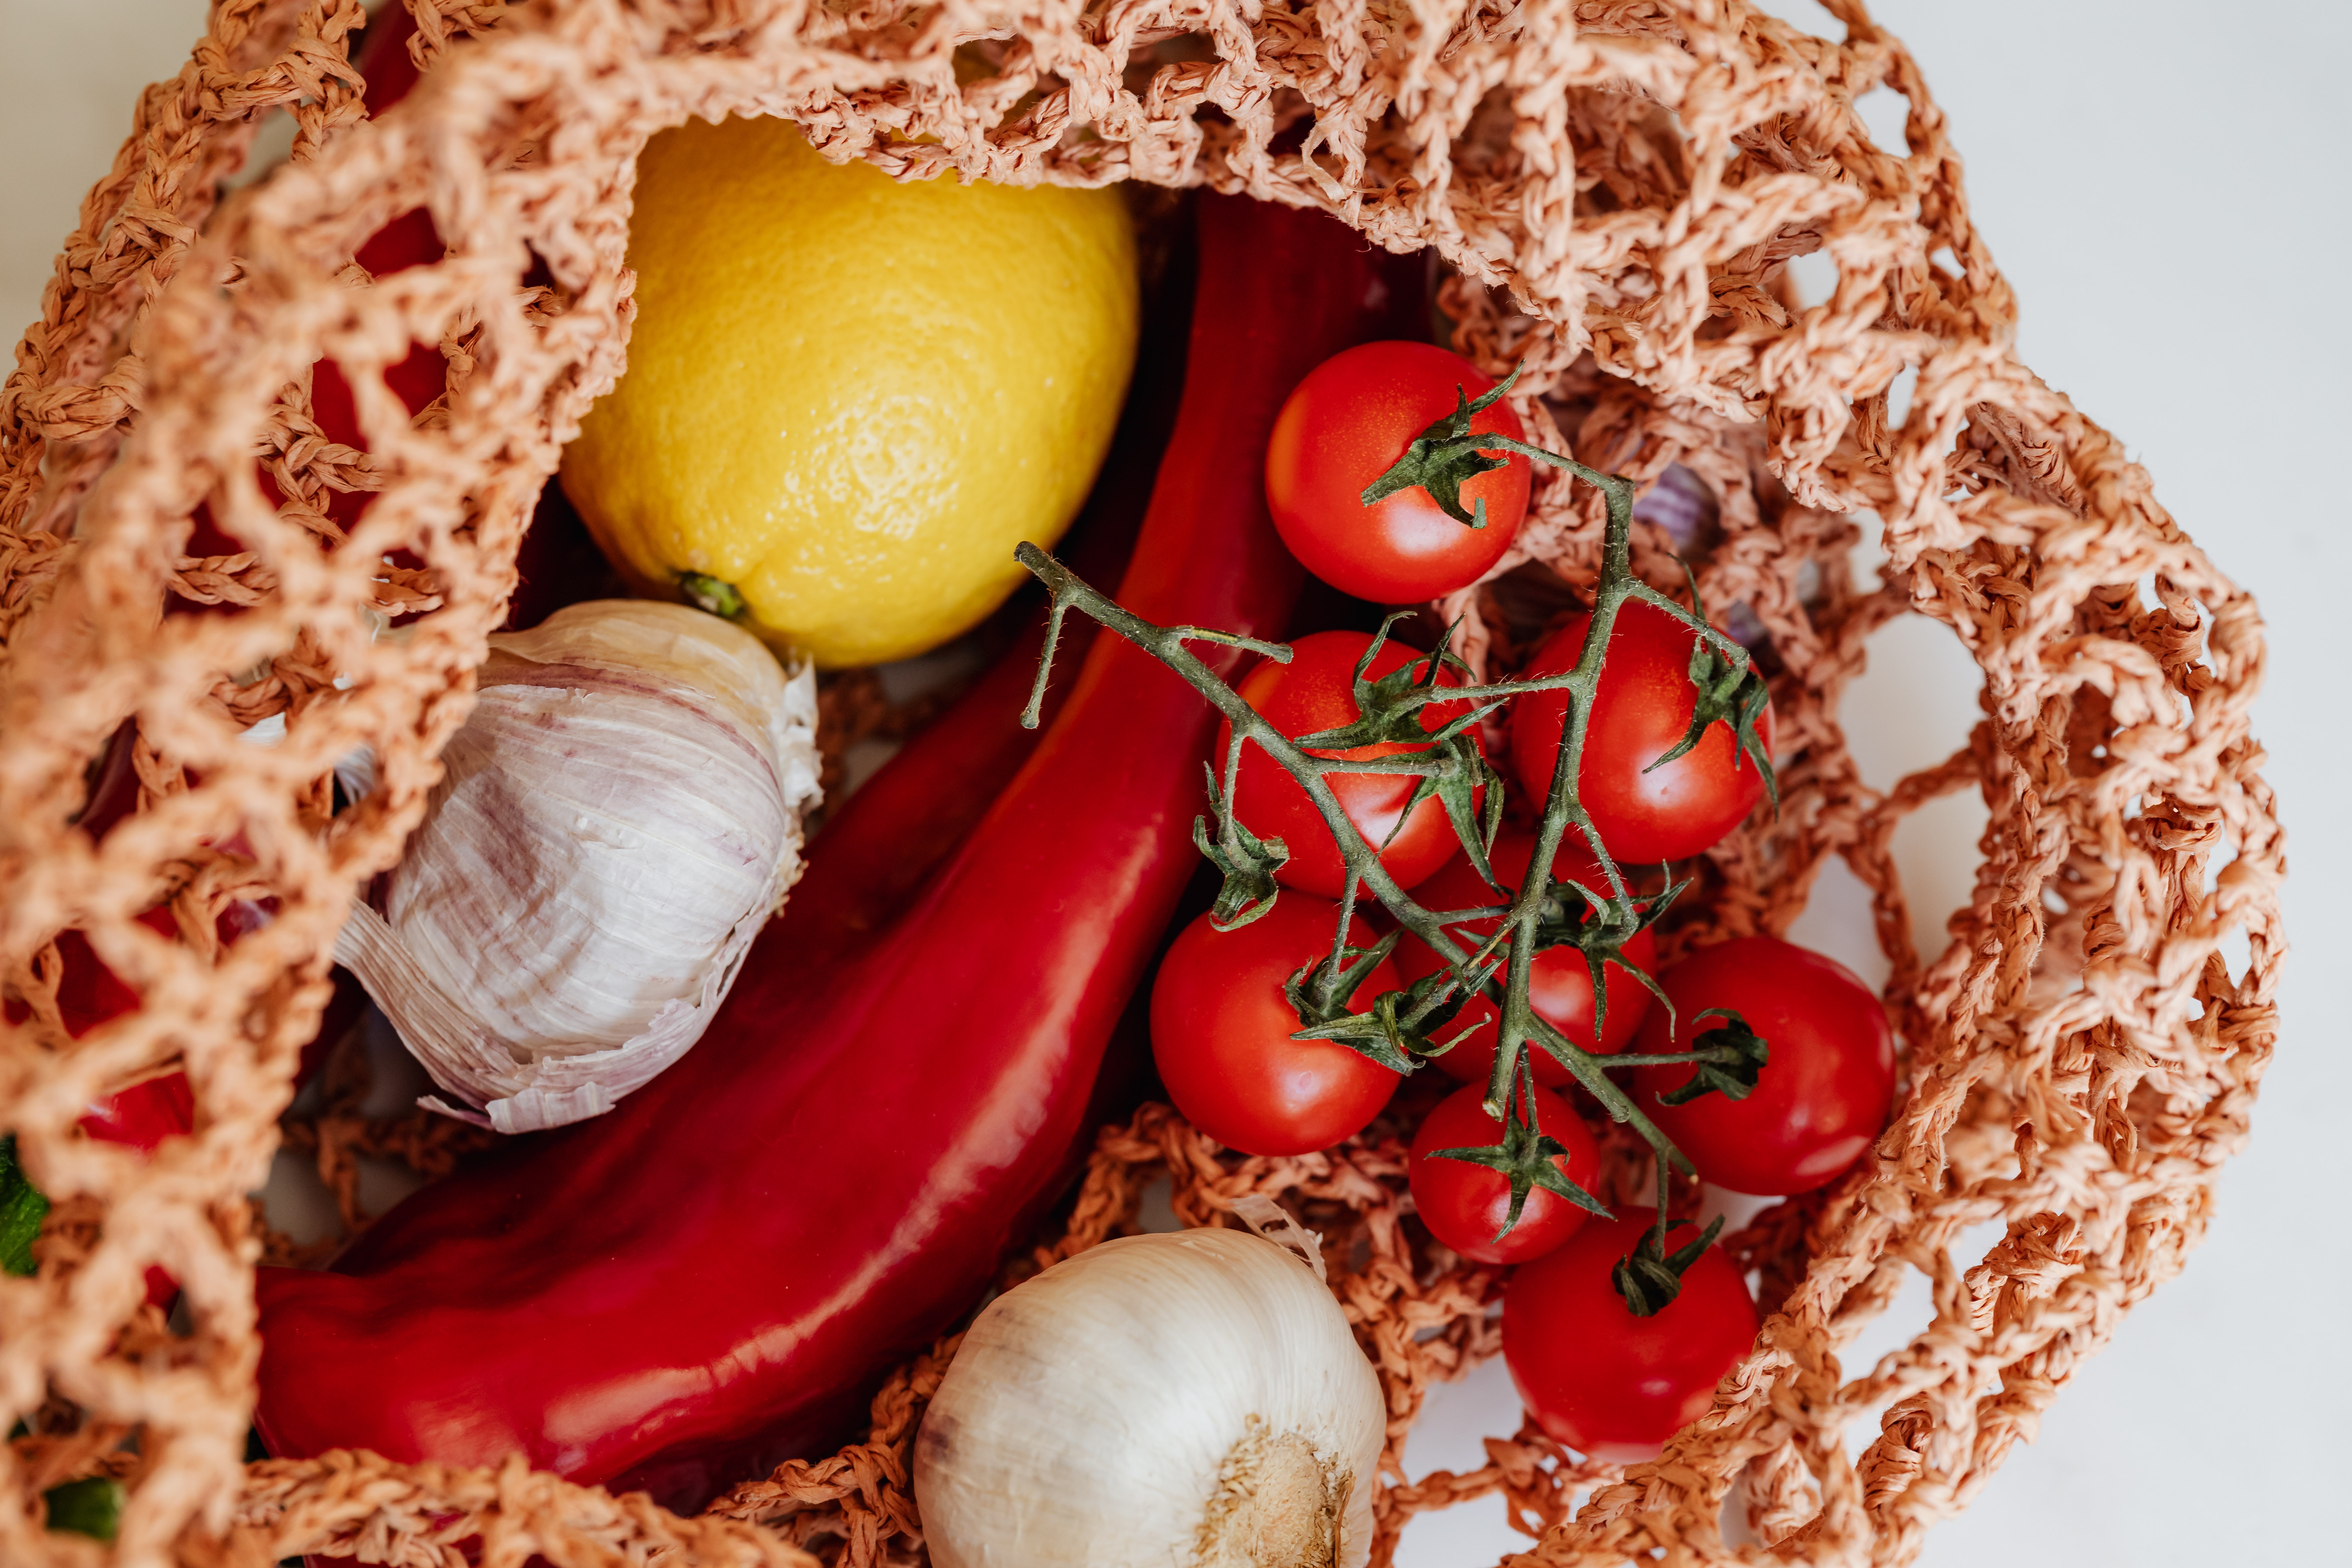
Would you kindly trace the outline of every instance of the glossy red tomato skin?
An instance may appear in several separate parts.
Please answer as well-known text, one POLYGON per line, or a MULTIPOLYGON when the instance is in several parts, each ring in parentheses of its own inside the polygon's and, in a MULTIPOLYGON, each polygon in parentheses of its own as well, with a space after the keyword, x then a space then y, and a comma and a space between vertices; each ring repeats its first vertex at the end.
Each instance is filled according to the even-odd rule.
MULTIPOLYGON (((1240 695, 1286 736, 1296 737, 1339 727, 1357 719, 1351 683, 1355 666, 1372 639, 1368 633, 1334 629, 1297 638, 1290 664, 1262 661, 1238 687, 1240 695)), ((1244 745, 1233 801, 1239 819, 1262 838, 1283 838, 1291 857, 1275 874, 1283 886, 1336 900, 1344 891, 1346 864, 1323 819, 1300 784, 1254 743, 1244 745)), ((1410 889, 1459 852, 1459 844, 1441 803, 1433 796, 1418 805, 1381 857, 1383 867, 1401 886, 1410 889)), ((1340 773, 1327 779, 1350 821, 1375 847, 1382 843, 1403 813, 1418 782, 1410 775, 1340 773)), ((1367 673, 1374 680, 1421 657, 1417 650, 1391 640, 1384 645, 1367 673)), ((1385 743, 1324 754, 1362 761, 1412 750, 1406 743, 1385 743)), ((1459 705, 1433 704, 1423 710, 1424 727, 1434 731, 1459 710, 1459 705)), ((1221 723, 1214 764, 1221 773, 1233 729, 1221 723)), ((1450 672, 1441 672, 1440 685, 1459 685, 1450 672)))
MULTIPOLYGON (((1502 1352, 1528 1411, 1551 1438, 1599 1460, 1630 1464, 1654 1458, 1669 1437, 1709 1409, 1716 1386, 1752 1347, 1760 1321, 1738 1268, 1717 1248, 1710 1247, 1685 1271, 1677 1299, 1649 1319, 1633 1317, 1611 1283, 1612 1268, 1630 1253, 1654 1220, 1654 1210, 1628 1208, 1612 1220, 1593 1219, 1559 1248, 1518 1269, 1507 1288, 1502 1316, 1502 1352)), ((1670 1249, 1686 1245, 1696 1233, 1684 1226, 1669 1235, 1670 1249)))
MULTIPOLYGON (((1524 516, 1530 488, 1530 460, 1510 453, 1506 467, 1477 475, 1462 487, 1461 504, 1475 512, 1476 500, 1486 502, 1486 527, 1475 530, 1446 515, 1423 487, 1397 492, 1366 509, 1360 492, 1395 464, 1423 430, 1457 407, 1457 389, 1473 401, 1495 384, 1465 359, 1432 343, 1383 342, 1356 346, 1325 362, 1297 384, 1278 417, 1267 450, 1265 471, 1268 506, 1283 541, 1308 571, 1349 595, 1383 604, 1403 604, 1437 598, 1479 580, 1507 552, 1524 516)), ((1475 416, 1471 430, 1525 441, 1525 426, 1505 401, 1475 416)))
MULTIPOLYGON (((1687 673, 1696 635, 1661 609, 1634 601, 1619 610, 1589 724, 1578 784, 1580 796, 1611 855, 1621 863, 1646 864, 1680 859, 1705 851, 1742 822, 1765 794, 1762 777, 1738 747, 1728 723, 1712 723, 1695 749, 1654 772, 1643 771, 1679 743, 1694 713, 1697 696, 1687 673)), ((1512 705, 1511 769, 1527 802, 1541 803, 1548 795, 1567 710, 1566 693, 1548 690, 1517 698, 1512 705)), ((1577 616, 1548 637, 1522 675, 1528 678, 1572 670, 1581 656, 1589 617, 1577 616)), ((1769 702, 1756 727, 1768 753, 1772 750, 1773 717, 1769 702)))
MULTIPOLYGON (((1596 1045, 1593 1031, 1593 994, 1588 964, 1580 950, 1563 946, 1538 952, 1530 963, 1529 1001, 1534 1011, 1583 1048, 1613 1054, 1625 1048, 1652 1006, 1652 995, 1634 976, 1615 964, 1604 965, 1605 1029, 1596 1045)), ((1436 1037, 1447 1040, 1471 1026, 1478 1031, 1433 1060, 1459 1081, 1484 1086, 1492 1068, 1496 1010, 1485 997, 1473 997, 1436 1037)), ((1431 910, 1464 909, 1501 903, 1509 896, 1485 884, 1465 855, 1448 862, 1413 890, 1416 900, 1431 910)), ((1506 824, 1489 854, 1490 862, 1508 889, 1518 887, 1532 856, 1535 835, 1515 824, 1506 824)), ((1595 890, 1606 889, 1606 879, 1586 849, 1563 841, 1553 875, 1595 890)), ((1434 951, 1409 932, 1402 938, 1393 956, 1400 973, 1408 984, 1443 966, 1434 951)), ((1655 976, 1656 939, 1646 930, 1622 944, 1626 960, 1655 976)), ((1569 1070, 1538 1047, 1529 1052, 1538 1083, 1554 1089, 1571 1081, 1569 1070)), ((1485 940, 1496 921, 1473 921, 1455 928, 1474 942, 1485 940)))
MULTIPOLYGON (((1288 976, 1328 950, 1339 915, 1337 905, 1287 894, 1265 916, 1235 930, 1220 933, 1203 913, 1184 929, 1163 959, 1152 990, 1150 1017, 1154 1059, 1173 1103, 1201 1131, 1248 1155, 1283 1156, 1321 1150, 1359 1132, 1387 1104, 1402 1077, 1340 1044, 1288 1038, 1301 1025, 1283 989, 1288 976)), ((1384 960, 1368 975, 1352 998, 1357 1007, 1398 984, 1392 966, 1384 960)), ((1351 925, 1351 942, 1370 946, 1374 935, 1360 920, 1351 925)))
POLYGON ((1694 1069, 1684 1066, 1636 1069, 1633 1088, 1643 1108, 1689 1157, 1702 1178, 1747 1194, 1786 1195, 1810 1191, 1840 1175, 1865 1152, 1889 1120, 1895 1071, 1892 1035, 1880 1000, 1852 972, 1823 955, 1777 939, 1759 935, 1698 950, 1660 975, 1661 985, 1675 1005, 1676 1026, 1670 1037, 1664 1009, 1657 1009, 1646 1025, 1639 1049, 1645 1054, 1690 1050, 1694 1037, 1721 1022, 1696 1017, 1708 1008, 1733 1008, 1768 1044, 1768 1060, 1751 1094, 1736 1102, 1713 1093, 1675 1107, 1660 1104, 1657 1097, 1686 1082, 1694 1069))
MULTIPOLYGON (((1529 1189, 1518 1223, 1497 1241, 1509 1212, 1509 1181, 1497 1171, 1465 1162, 1432 1157, 1441 1149, 1493 1146, 1505 1135, 1502 1124, 1485 1111, 1482 1087, 1465 1085, 1431 1110, 1415 1135, 1409 1161, 1409 1179, 1417 1211, 1435 1238, 1464 1257, 1482 1263, 1511 1265, 1539 1258, 1565 1243, 1591 1217, 1585 1210, 1538 1186, 1529 1189)), ((1553 1162, 1570 1182, 1591 1193, 1600 1178, 1600 1154, 1590 1131, 1561 1097, 1539 1088, 1534 1096, 1537 1131, 1558 1140, 1567 1150, 1553 1162)))

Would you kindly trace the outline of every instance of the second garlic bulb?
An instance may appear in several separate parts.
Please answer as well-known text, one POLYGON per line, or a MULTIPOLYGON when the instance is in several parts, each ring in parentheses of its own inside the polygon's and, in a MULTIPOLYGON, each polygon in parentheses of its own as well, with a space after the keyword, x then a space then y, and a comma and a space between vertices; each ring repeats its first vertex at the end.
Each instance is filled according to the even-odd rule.
POLYGON ((1269 1240, 1226 1229, 1199 1229, 1117 1239, 1066 1260, 990 1303, 971 1328, 925 1416, 915 1446, 914 1485, 932 1562, 946 1568, 1359 1568, 1370 1555, 1372 1488, 1384 1435, 1384 1405, 1377 1378, 1329 1292, 1302 1259, 1269 1240))

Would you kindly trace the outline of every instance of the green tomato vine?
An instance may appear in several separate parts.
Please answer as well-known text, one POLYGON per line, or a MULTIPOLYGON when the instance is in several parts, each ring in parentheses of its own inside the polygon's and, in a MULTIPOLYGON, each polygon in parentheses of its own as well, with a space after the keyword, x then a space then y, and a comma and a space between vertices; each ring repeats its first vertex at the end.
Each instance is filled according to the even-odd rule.
POLYGON ((1631 1311, 1648 1317, 1673 1300, 1682 1274, 1720 1230, 1719 1217, 1692 1244, 1666 1249, 1671 1172, 1695 1173, 1687 1159, 1609 1075, 1638 1067, 1697 1064, 1679 1100, 1710 1092, 1745 1099, 1769 1058, 1768 1044, 1731 1013, 1685 1053, 1602 1055, 1583 1049, 1534 1012, 1528 999, 1531 961, 1544 948, 1572 943, 1583 952, 1593 982, 1596 1038, 1605 1013, 1604 964, 1617 963, 1664 1000, 1654 979, 1622 957, 1622 944, 1655 921, 1688 882, 1637 899, 1577 795, 1579 768, 1612 630, 1621 608, 1637 600, 1668 614, 1696 634, 1690 671, 1697 710, 1684 741, 1650 767, 1687 751, 1713 722, 1726 723, 1779 804, 1770 762, 1753 728, 1766 693, 1747 649, 1706 621, 1693 581, 1691 607, 1642 583, 1630 567, 1633 482, 1522 441, 1469 432, 1471 418, 1510 389, 1518 372, 1430 426, 1363 495, 1364 504, 1419 485, 1465 526, 1484 526, 1484 512, 1461 509, 1461 484, 1517 453, 1556 466, 1601 490, 1607 510, 1602 559, 1583 651, 1574 669, 1536 679, 1440 687, 1442 668, 1468 673, 1443 635, 1433 651, 1376 680, 1366 675, 1397 616, 1384 624, 1353 673, 1354 721, 1297 739, 1284 735, 1190 650, 1191 643, 1217 643, 1288 663, 1289 647, 1211 628, 1158 626, 1133 615, 1030 542, 1014 552, 1050 594, 1049 625, 1024 725, 1036 727, 1066 613, 1074 608, 1160 660, 1201 692, 1232 725, 1222 770, 1208 773, 1209 814, 1194 821, 1194 843, 1223 878, 1211 917, 1221 930, 1246 924, 1273 908, 1288 846, 1254 834, 1232 809, 1242 745, 1254 742, 1302 785, 1342 856, 1348 874, 1330 953, 1292 975, 1286 992, 1302 1022, 1295 1038, 1334 1040, 1403 1074, 1454 1046, 1443 1033, 1465 999, 1482 994, 1497 1007, 1499 1037, 1484 1103, 1505 1130, 1496 1145, 1439 1152, 1497 1171, 1511 1184, 1507 1235, 1536 1186, 1602 1216, 1606 1206, 1562 1175, 1553 1161, 1561 1147, 1536 1126, 1529 1048, 1541 1049, 1566 1068, 1618 1122, 1631 1126, 1656 1154, 1658 1222, 1612 1276, 1631 1311), (1488 855, 1502 819, 1504 783, 1472 739, 1478 722, 1510 698, 1549 689, 1569 694, 1568 719, 1538 820, 1529 874, 1505 905, 1475 910, 1428 910, 1394 882, 1333 795, 1327 774, 1386 773, 1420 780, 1405 813, 1435 797, 1481 877, 1496 885, 1488 855), (1443 959, 1444 968, 1354 1006, 1354 992, 1401 934, 1360 950, 1346 940, 1361 891, 1443 959), (1570 830, 1579 833, 1607 879, 1605 889, 1557 880, 1549 873, 1570 830), (1415 751, 1360 761, 1327 753, 1383 742, 1408 742, 1415 751), (1492 934, 1472 947, 1449 928, 1467 919, 1500 919, 1492 934), (1435 730, 1424 729, 1422 710, 1433 702, 1461 709, 1435 730))

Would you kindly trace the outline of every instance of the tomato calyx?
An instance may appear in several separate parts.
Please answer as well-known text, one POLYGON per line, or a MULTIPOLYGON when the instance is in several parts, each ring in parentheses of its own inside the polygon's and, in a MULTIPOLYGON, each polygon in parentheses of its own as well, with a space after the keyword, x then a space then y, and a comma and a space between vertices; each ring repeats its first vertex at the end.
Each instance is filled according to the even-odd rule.
MULTIPOLYGON (((1758 771, 1776 815, 1780 805, 1777 776, 1768 751, 1759 734, 1756 723, 1769 703, 1767 684, 1751 661, 1728 660, 1705 637, 1694 642, 1687 674, 1696 692, 1694 712, 1687 730, 1678 742, 1643 769, 1645 774, 1666 765, 1695 750, 1714 722, 1724 722, 1731 728, 1738 754, 1746 756, 1758 771)), ((1704 620, 1705 613, 1696 576, 1685 562, 1694 614, 1704 620)))
POLYGON ((1441 689, 1437 683, 1442 668, 1469 676, 1469 668, 1448 647, 1460 624, 1446 627, 1431 653, 1373 681, 1366 674, 1385 644, 1393 624, 1416 613, 1403 610, 1387 616, 1359 660, 1352 676, 1352 694, 1360 716, 1349 724, 1299 737, 1293 742, 1304 751, 1339 752, 1397 742, 1417 748, 1404 758, 1370 760, 1356 764, 1358 771, 1379 772, 1384 761, 1406 762, 1421 777, 1398 822, 1400 828, 1424 799, 1439 798, 1463 847, 1484 879, 1494 880, 1488 856, 1503 819, 1504 794, 1500 777, 1474 740, 1476 725, 1499 703, 1470 704, 1434 731, 1425 729, 1422 711, 1434 701, 1454 701, 1457 689, 1441 689))
MULTIPOLYGON (((1299 984, 1310 971, 1323 968, 1319 963, 1296 973, 1286 992, 1298 1010, 1303 1027, 1291 1037, 1302 1040, 1326 1040, 1341 1044, 1399 1073, 1411 1073, 1420 1059, 1443 1054, 1475 1030, 1475 1025, 1453 1039, 1440 1041, 1434 1037, 1459 1012, 1465 999, 1448 971, 1434 971, 1400 991, 1382 992, 1362 1013, 1343 1010, 1317 1016, 1299 984)), ((1386 956, 1402 932, 1391 932, 1372 952, 1368 963, 1386 956)))
POLYGON ((1473 433, 1470 427, 1476 416, 1507 395, 1522 367, 1515 364, 1510 373, 1474 401, 1456 384, 1457 409, 1427 426, 1411 443, 1402 456, 1360 493, 1360 503, 1368 509, 1391 495, 1417 487, 1424 489, 1443 511, 1465 526, 1482 530, 1487 525, 1485 500, 1477 499, 1473 510, 1464 509, 1459 496, 1462 487, 1479 474, 1507 467, 1508 458, 1489 455, 1494 450, 1509 450, 1552 461, 1552 455, 1499 435, 1473 433))
POLYGON ((1610 899, 1579 883, 1546 876, 1546 889, 1537 912, 1534 949, 1538 952, 1559 947, 1573 947, 1584 957, 1592 988, 1594 1039, 1599 1039, 1606 1025, 1607 997, 1604 966, 1612 963, 1633 977, 1672 1013, 1672 1005, 1654 974, 1623 958, 1622 946, 1656 924, 1675 900, 1691 885, 1692 878, 1671 882, 1660 895, 1644 900, 1610 899))
POLYGON ((1197 850, 1219 870, 1222 879, 1209 915, 1215 930, 1227 932, 1245 925, 1270 911, 1280 890, 1274 873, 1289 859, 1289 850, 1283 838, 1262 839, 1239 820, 1231 805, 1234 773, 1238 761, 1238 743, 1230 752, 1224 789, 1221 792, 1215 772, 1204 763, 1210 807, 1216 818, 1217 831, 1213 838, 1208 816, 1195 816, 1192 838, 1197 850))
POLYGON ((1756 1089, 1761 1070, 1769 1061, 1769 1044, 1732 1008, 1716 1007, 1699 1013, 1694 1023, 1716 1016, 1727 1020, 1723 1025, 1698 1034, 1693 1040, 1694 1050, 1685 1054, 1695 1065, 1694 1076, 1685 1084, 1658 1097, 1661 1104, 1681 1105, 1713 1091, 1734 1102, 1744 1100, 1756 1089))
POLYGON ((1497 1145, 1431 1150, 1429 1158, 1450 1160, 1482 1166, 1504 1175, 1509 1185, 1509 1205, 1505 1223, 1490 1240, 1501 1242, 1518 1224, 1529 1194, 1537 1186, 1602 1219, 1614 1217, 1596 1197, 1566 1177, 1556 1162, 1569 1152, 1559 1139, 1543 1133, 1536 1120, 1533 1069, 1522 1057, 1520 1089, 1503 1121, 1504 1134, 1497 1145))
POLYGON ((1352 693, 1360 716, 1349 724, 1296 737, 1293 743, 1303 750, 1336 752, 1384 743, 1432 746, 1457 738, 1477 722, 1486 710, 1467 710, 1433 732, 1424 727, 1421 710, 1433 701, 1456 700, 1457 689, 1440 689, 1436 683, 1441 668, 1467 675, 1468 667, 1446 647, 1457 626, 1449 626, 1429 655, 1410 661, 1375 680, 1366 675, 1384 646, 1395 623, 1417 614, 1408 610, 1389 614, 1359 658, 1352 675, 1352 693))
POLYGON ((1658 1225, 1645 1232, 1631 1254, 1612 1268, 1612 1283, 1634 1317, 1652 1317, 1674 1301, 1680 1292, 1683 1274, 1703 1255, 1723 1228, 1724 1217, 1718 1215, 1694 1241, 1670 1254, 1664 1251, 1665 1239, 1672 1228, 1696 1224, 1688 1219, 1668 1221, 1661 1209, 1658 1225))
POLYGON ((1348 1005, 1359 985, 1392 952, 1402 933, 1391 931, 1366 949, 1341 944, 1328 955, 1301 967, 1287 977, 1283 989, 1302 1026, 1290 1037, 1300 1040, 1324 1040, 1340 1044, 1398 1073, 1411 1073, 1415 1065, 1410 1047, 1425 1043, 1418 1031, 1427 1023, 1412 1006, 1409 992, 1382 992, 1366 1012, 1352 1012, 1348 1005))

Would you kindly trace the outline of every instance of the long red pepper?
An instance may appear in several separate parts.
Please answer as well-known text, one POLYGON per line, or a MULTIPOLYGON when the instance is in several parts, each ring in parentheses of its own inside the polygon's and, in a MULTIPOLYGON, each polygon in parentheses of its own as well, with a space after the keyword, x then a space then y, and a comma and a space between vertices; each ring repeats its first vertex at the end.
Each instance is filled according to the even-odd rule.
MULTIPOLYGON (((399 1459, 489 1464, 520 1450, 533 1465, 691 1506, 727 1482, 837 1438, 885 1368, 952 1324, 1061 1187, 1104 1043, 1195 864, 1189 841, 1213 716, 1183 682, 1123 641, 1095 643, 1060 721, 924 896, 854 963, 814 973, 771 926, 708 1036, 681 1062, 605 1118, 525 1142, 413 1197, 379 1222, 329 1273, 262 1270, 258 1426, 274 1454, 363 1447, 399 1459)), ((1263 509, 1261 454, 1278 405, 1307 368, 1380 325, 1389 287, 1374 253, 1332 220, 1240 200, 1201 203, 1201 274, 1185 399, 1121 598, 1149 618, 1276 634, 1299 581, 1263 509)))
MULTIPOLYGON (((92 1102, 78 1124, 87 1136, 151 1152, 167 1137, 193 1131, 194 1116, 193 1088, 184 1072, 173 1071, 146 1079, 92 1102)), ((54 997, 58 1020, 69 1036, 79 1038, 94 1027, 142 1005, 140 994, 105 965, 80 930, 67 930, 56 938, 58 970, 54 997)), ((99 840, 136 806, 139 786, 132 758, 136 729, 127 721, 111 739, 77 826, 99 840)), ((355 1024, 365 997, 346 972, 338 970, 336 989, 322 1014, 320 1028, 304 1049, 296 1081, 305 1081, 322 1061, 326 1049, 355 1024)), ((215 930, 223 942, 232 942, 268 913, 250 905, 234 906, 218 918, 215 930)), ((145 1271, 148 1301, 167 1310, 176 1298, 179 1285, 163 1268, 152 1266, 145 1271)), ((157 905, 135 918, 163 937, 178 939, 179 923, 168 905, 157 905)), ((20 1022, 32 1012, 29 1004, 11 999, 5 1010, 12 1021, 20 1022)))

